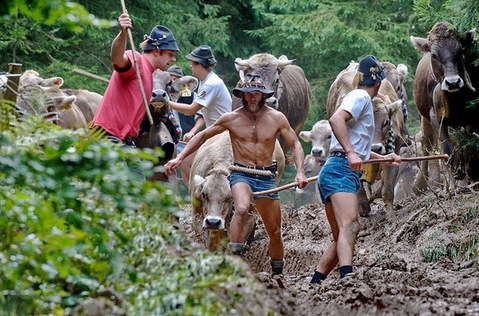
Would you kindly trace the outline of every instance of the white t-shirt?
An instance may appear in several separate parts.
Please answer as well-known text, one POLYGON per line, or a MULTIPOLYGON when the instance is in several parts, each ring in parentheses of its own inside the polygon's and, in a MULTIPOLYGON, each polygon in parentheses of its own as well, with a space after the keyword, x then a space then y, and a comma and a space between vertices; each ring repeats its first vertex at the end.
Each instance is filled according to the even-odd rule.
MULTIPOLYGON (((352 115, 352 119, 347 122, 348 133, 349 139, 355 152, 365 161, 369 160, 374 134, 375 127, 374 122, 374 115, 372 101, 370 95, 365 90, 359 89, 355 89, 348 93, 344 98, 339 108, 348 112, 352 115)), ((341 145, 338 141, 333 133, 330 147, 330 151, 344 151, 341 145)))
POLYGON ((195 100, 196 102, 204 107, 203 118, 204 116, 206 128, 208 127, 216 122, 222 114, 232 111, 232 101, 231 96, 226 86, 223 81, 218 75, 211 71, 199 85, 197 98, 195 100))

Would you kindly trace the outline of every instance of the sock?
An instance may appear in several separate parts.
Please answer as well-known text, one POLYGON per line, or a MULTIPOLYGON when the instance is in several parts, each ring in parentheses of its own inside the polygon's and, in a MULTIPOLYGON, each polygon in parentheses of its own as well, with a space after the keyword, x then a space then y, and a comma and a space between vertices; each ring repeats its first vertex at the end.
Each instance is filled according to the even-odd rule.
POLYGON ((270 262, 272 268, 272 272, 273 276, 276 275, 282 274, 283 273, 284 261, 285 260, 275 260, 271 259, 270 262))
POLYGON ((343 278, 346 274, 351 273, 352 273, 352 266, 348 266, 350 265, 346 266, 343 266, 339 268, 340 270, 340 278, 343 278))
POLYGON ((325 280, 327 276, 320 272, 316 271, 315 271, 313 276, 310 282, 311 284, 318 283, 319 285, 320 281, 325 280))

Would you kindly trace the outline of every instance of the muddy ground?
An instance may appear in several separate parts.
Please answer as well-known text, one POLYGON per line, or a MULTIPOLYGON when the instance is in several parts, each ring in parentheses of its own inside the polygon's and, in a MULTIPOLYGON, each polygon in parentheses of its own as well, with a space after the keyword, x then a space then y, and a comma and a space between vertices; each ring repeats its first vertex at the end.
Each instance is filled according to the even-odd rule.
MULTIPOLYGON (((410 197, 396 202, 396 221, 387 221, 381 200, 375 201, 370 216, 360 218, 361 231, 358 235, 353 265, 357 276, 346 281, 339 280, 339 270, 334 270, 320 286, 311 287, 309 282, 320 256, 329 244, 331 239, 330 229, 325 217, 323 205, 316 202, 304 204, 300 202, 282 202, 284 243, 285 251, 284 290, 270 279, 270 267, 267 252, 267 236, 259 218, 254 241, 245 253, 244 259, 265 287, 255 292, 260 305, 257 315, 425 315, 479 315, 479 193, 464 187, 461 192, 443 196, 432 193, 419 197, 410 197)), ((251 314, 251 306, 245 311, 237 310, 237 315, 251 314)))

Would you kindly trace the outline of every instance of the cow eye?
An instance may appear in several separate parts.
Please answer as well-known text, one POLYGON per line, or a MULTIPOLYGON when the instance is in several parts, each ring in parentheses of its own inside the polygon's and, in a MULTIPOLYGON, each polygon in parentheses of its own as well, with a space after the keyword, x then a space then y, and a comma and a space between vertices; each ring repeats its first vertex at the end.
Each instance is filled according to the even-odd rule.
POLYGON ((433 53, 431 53, 431 58, 435 60, 439 58, 438 57, 437 54, 433 53))

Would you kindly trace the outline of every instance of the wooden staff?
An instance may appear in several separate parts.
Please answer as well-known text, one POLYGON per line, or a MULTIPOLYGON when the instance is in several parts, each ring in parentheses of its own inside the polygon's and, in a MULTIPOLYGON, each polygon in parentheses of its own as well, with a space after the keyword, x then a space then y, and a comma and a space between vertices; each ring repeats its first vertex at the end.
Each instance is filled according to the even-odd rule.
MULTIPOLYGON (((154 124, 153 119, 148 106, 148 102, 146 98, 146 96, 143 85, 140 72, 136 54, 135 46, 132 34, 130 29, 128 27, 127 31, 130 42, 133 58, 135 68, 138 81, 138 83, 143 102, 149 122, 152 126, 154 124)), ((122 9, 123 13, 129 14, 128 13, 125 4, 124 0, 121 0, 122 9)))
POLYGON ((107 79, 103 77, 99 76, 84 70, 76 68, 75 67, 72 71, 85 76, 98 80, 108 83, 109 83, 109 79, 107 79))
MULTIPOLYGON (((401 158, 401 162, 422 161, 426 160, 443 159, 447 159, 450 157, 446 154, 441 155, 423 156, 413 157, 409 157, 401 158)), ((299 182, 293 182, 273 189, 262 191, 257 192, 253 192, 253 196, 264 195, 281 191, 290 188, 298 186, 299 182)), ((391 158, 386 159, 371 159, 367 161, 363 162, 363 164, 376 163, 390 162, 395 161, 391 158)), ((307 178, 307 183, 317 180, 318 176, 307 178)))

